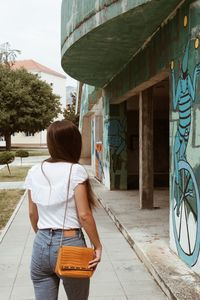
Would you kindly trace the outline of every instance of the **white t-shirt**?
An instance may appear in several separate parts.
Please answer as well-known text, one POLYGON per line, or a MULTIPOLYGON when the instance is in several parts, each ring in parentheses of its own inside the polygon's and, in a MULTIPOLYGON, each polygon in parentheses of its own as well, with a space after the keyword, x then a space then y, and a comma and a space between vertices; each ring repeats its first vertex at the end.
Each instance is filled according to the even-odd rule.
MULTIPOLYGON (((31 194, 32 200, 37 206, 39 218, 37 225, 39 229, 51 228, 58 229, 62 229, 63 226, 64 214, 67 196, 67 188, 71 164, 66 162, 55 162, 57 163, 43 162, 43 170, 46 176, 45 177, 41 169, 41 163, 34 166, 29 170, 24 184, 25 188, 31 190, 31 194)), ((74 196, 74 190, 78 184, 82 183, 87 180, 88 176, 87 172, 82 165, 78 164, 73 164, 72 169, 70 183, 68 203, 64 229, 77 228, 81 227, 78 219, 74 196)))

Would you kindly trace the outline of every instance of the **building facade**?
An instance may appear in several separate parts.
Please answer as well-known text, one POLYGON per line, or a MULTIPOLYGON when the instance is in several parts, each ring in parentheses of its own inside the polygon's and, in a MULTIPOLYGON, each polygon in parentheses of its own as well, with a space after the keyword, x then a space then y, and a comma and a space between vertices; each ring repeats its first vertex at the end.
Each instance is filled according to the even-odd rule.
POLYGON ((149 209, 153 208, 153 190, 158 187, 169 189, 170 217, 170 248, 195 272, 200 273, 200 138, 200 1, 187 0, 183 1, 173 0, 148 1, 144 0, 137 1, 117 0, 98 0, 81 2, 77 0, 62 0, 62 67, 71 76, 80 81, 77 106, 80 111, 80 127, 83 137, 83 151, 82 156, 91 158, 92 165, 97 178, 110 189, 140 189, 140 207, 149 209))
MULTIPOLYGON (((44 81, 49 84, 52 88, 53 92, 54 93, 60 96, 60 100, 62 109, 66 109, 66 77, 62 74, 59 73, 33 60, 23 60, 19 61, 16 61, 13 67, 13 69, 24 68, 29 72, 33 73, 38 75, 40 79, 44 81)), ((26 132, 28 133, 15 133, 11 138, 11 142, 13 146, 35 146, 39 147, 42 146, 46 146, 46 130, 33 134, 26 132)), ((62 113, 59 117, 61 120, 63 117, 62 113)))

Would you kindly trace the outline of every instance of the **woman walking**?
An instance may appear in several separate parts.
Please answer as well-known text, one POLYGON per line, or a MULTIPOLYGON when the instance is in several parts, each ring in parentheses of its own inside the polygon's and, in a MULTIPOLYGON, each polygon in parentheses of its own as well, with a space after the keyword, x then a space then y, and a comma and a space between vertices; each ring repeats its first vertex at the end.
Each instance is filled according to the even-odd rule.
POLYGON ((51 157, 40 164, 32 167, 29 171, 25 181, 25 186, 28 190, 29 206, 29 214, 32 227, 36 234, 34 241, 31 264, 31 278, 33 282, 36 300, 54 300, 58 299, 59 282, 62 279, 65 291, 69 300, 84 300, 88 299, 89 291, 89 279, 66 278, 59 278, 54 271, 62 232, 67 193, 67 185, 70 179, 68 202, 66 217, 64 222, 63 245, 86 247, 85 240, 81 228, 83 227, 94 247, 95 258, 89 263, 89 267, 95 268, 100 261, 102 248, 92 213, 92 209, 95 205, 94 197, 90 185, 87 173, 84 168, 78 162, 80 158, 82 142, 80 132, 74 124, 69 121, 63 120, 52 123, 47 130, 47 146, 51 157))

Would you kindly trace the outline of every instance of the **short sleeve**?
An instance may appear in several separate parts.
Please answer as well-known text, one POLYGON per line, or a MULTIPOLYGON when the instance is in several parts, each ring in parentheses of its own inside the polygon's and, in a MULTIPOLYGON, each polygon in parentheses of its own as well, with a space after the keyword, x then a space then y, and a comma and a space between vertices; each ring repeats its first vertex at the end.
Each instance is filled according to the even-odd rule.
POLYGON ((77 186, 79 184, 85 182, 88 178, 88 174, 84 167, 83 166, 79 164, 75 164, 72 169, 72 185, 73 191, 77 186))
POLYGON ((30 169, 29 170, 25 179, 24 186, 25 189, 30 189, 31 191, 32 187, 32 168, 30 169))

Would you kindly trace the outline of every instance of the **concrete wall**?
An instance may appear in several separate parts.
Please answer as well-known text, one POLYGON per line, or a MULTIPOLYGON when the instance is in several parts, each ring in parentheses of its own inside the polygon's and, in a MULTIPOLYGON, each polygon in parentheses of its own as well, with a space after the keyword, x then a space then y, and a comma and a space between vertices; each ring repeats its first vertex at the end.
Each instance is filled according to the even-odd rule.
POLYGON ((61 54, 62 58, 61 63, 63 68, 67 74, 76 79, 87 84, 99 87, 104 87, 116 74, 120 72, 123 68, 132 58, 138 50, 155 31, 180 2, 180 0, 161 0, 157 1, 153 0, 86 0, 82 1, 78 0, 62 0, 61 46, 61 54))
POLYGON ((103 143, 103 164, 105 179, 104 177, 104 182, 107 187, 111 189, 127 189, 127 143, 126 139, 127 127, 127 108, 125 102, 118 105, 109 105, 109 100, 104 94, 103 101, 103 114, 104 118, 103 143))
POLYGON ((19 133, 15 133, 13 137, 13 135, 11 136, 12 144, 13 146, 18 145, 16 146, 25 145, 35 145, 39 146, 46 145, 46 130, 36 133, 33 135, 26 136, 26 134, 21 132, 19 133))
POLYGON ((66 106, 66 80, 67 79, 63 78, 50 74, 44 73, 40 73, 40 75, 41 79, 45 81, 49 84, 51 84, 52 90, 53 88, 53 93, 54 93, 60 96, 60 102, 63 110, 66 106))
POLYGON ((104 177, 103 168, 102 158, 103 150, 103 126, 102 105, 102 98, 100 98, 97 104, 94 105, 92 109, 93 115, 92 113, 91 122, 91 151, 92 161, 91 159, 92 164, 92 168, 95 175, 98 180, 102 182, 104 177))
POLYGON ((179 15, 180 25, 180 31, 177 45, 181 50, 180 55, 173 56, 170 64, 171 70, 171 95, 170 134, 171 156, 171 211, 170 218, 171 222, 170 227, 171 246, 185 262, 197 272, 200 273, 200 260, 199 256, 200 244, 200 198, 199 194, 200 178, 200 153, 199 149, 200 145, 200 82, 199 78, 200 70, 200 24, 199 20, 200 8, 200 1, 194 1, 189 5, 185 5, 185 12, 179 15))
MULTIPOLYGON (((169 78, 170 108, 170 244, 172 249, 182 260, 200 274, 200 260, 199 256, 200 246, 200 198, 199 194, 200 178, 200 78, 200 27, 199 23, 200 7, 200 1, 185 1, 178 10, 174 11, 166 21, 132 59, 112 80, 103 90, 103 152, 104 184, 111 189, 127 189, 127 113, 125 100, 154 85, 166 78, 169 78)), ((167 120, 165 113, 160 111, 155 117, 157 124, 155 134, 159 135, 158 128, 161 120, 167 120)), ((167 151, 159 159, 168 160, 167 151)), ((167 105, 165 99, 161 105, 167 105)))
POLYGON ((103 132, 102 123, 102 103, 101 90, 95 88, 95 87, 84 84, 79 92, 80 96, 80 114, 79 129, 82 135, 82 151, 81 158, 87 158, 91 159, 92 167, 95 174, 96 172, 96 142, 102 142, 102 130, 103 132))
MULTIPOLYGON (((200 274, 200 261, 199 257, 200 243, 200 201, 199 197, 200 175, 200 85, 199 77, 200 71, 200 27, 199 23, 200 5, 200 1, 186 1, 157 32, 144 49, 142 49, 124 69, 121 73, 116 76, 106 88, 105 91, 107 101, 111 103, 120 103, 150 86, 154 85, 163 79, 169 76, 170 84, 170 196, 170 244, 172 249, 179 255, 182 260, 200 274)), ((110 168, 111 173, 110 177, 112 182, 112 168, 110 168)), ((110 156, 108 165, 112 165, 110 156)))

